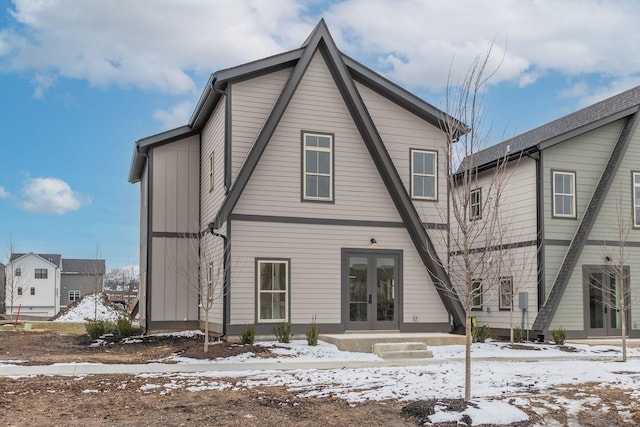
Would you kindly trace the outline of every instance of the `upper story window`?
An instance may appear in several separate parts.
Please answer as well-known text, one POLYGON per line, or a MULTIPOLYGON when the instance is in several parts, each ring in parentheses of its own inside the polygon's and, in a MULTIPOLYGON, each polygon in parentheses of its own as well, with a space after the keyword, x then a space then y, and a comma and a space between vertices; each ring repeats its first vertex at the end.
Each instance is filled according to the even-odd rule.
POLYGON ((34 295, 36 294, 36 290, 35 287, 31 287, 30 290, 30 295, 34 295))
POLYGON ((21 276, 21 268, 19 267, 18 266, 15 270, 15 276, 21 276))
POLYGON ((433 151, 411 149, 411 197, 415 199, 432 200, 437 200, 437 152, 433 151))
POLYGON ((566 172, 552 171, 553 201, 553 216, 563 218, 576 218, 576 191, 575 180, 576 176, 575 172, 566 172))
POLYGON ((635 172, 632 174, 633 188, 633 200, 634 222, 634 227, 640 227, 640 172, 635 172))
POLYGON ((48 277, 48 270, 46 269, 35 269, 35 278, 38 279, 47 279, 48 277))
POLYGON ((333 201, 333 136, 328 134, 307 133, 303 133, 303 200, 314 201, 333 201))
POLYGON ((471 190, 470 194, 469 205, 469 219, 471 220, 480 219, 482 214, 482 194, 481 187, 477 189, 471 190))
POLYGON ((258 322, 288 322, 289 266, 288 260, 258 260, 257 264, 258 272, 257 276, 258 300, 258 322))
POLYGON ((208 160, 208 178, 209 192, 213 191, 214 185, 214 155, 215 154, 211 153, 208 160))

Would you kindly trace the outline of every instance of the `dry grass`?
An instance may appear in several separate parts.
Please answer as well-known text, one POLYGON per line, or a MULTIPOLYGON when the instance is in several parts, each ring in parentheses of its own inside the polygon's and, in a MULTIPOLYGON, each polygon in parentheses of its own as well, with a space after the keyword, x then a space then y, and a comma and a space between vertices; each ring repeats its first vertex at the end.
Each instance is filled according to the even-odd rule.
MULTIPOLYGON (((26 330, 25 324, 30 324, 33 331, 49 331, 64 334, 81 335, 86 333, 85 327, 83 322, 63 322, 41 321, 19 321, 17 324, 16 329, 26 330)), ((7 321, 0 321, 3 329, 8 329, 13 328, 13 322, 7 321)))

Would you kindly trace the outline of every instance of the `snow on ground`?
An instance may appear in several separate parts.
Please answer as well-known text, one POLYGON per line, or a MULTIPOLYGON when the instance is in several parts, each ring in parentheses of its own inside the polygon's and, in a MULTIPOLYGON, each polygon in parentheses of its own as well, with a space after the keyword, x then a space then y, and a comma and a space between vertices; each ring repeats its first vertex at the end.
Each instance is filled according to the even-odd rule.
MULTIPOLYGON (((628 348, 630 360, 624 364, 619 363, 620 347, 609 345, 597 345, 569 344, 564 347, 546 344, 525 344, 529 349, 513 349, 503 342, 473 343, 472 352, 472 405, 462 412, 449 411, 443 406, 436 406, 436 413, 430 417, 431 422, 460 421, 465 415, 471 418, 473 425, 483 424, 504 425, 529 419, 523 408, 531 409, 539 413, 554 412, 554 405, 540 400, 537 396, 565 384, 581 384, 590 382, 631 391, 640 389, 640 348, 628 348)), ((406 402, 428 399, 453 399, 462 397, 464 389, 464 346, 460 345, 430 346, 435 356, 420 366, 345 369, 254 370, 249 365, 247 371, 212 371, 196 373, 162 374, 149 374, 145 376, 165 379, 164 392, 178 388, 194 391, 210 389, 247 388, 262 386, 283 386, 303 397, 336 397, 354 403, 370 400, 397 400, 406 402)), ((338 351, 334 345, 322 342, 316 347, 308 346, 305 341, 295 341, 289 345, 266 341, 262 345, 283 347, 276 351, 282 356, 268 360, 273 363, 327 361, 381 361, 376 355, 338 351)), ((568 410, 569 415, 594 406, 594 398, 557 396, 554 400, 568 410)), ((217 364, 236 362, 265 362, 264 358, 256 361, 249 354, 210 362, 217 364)), ((203 362, 176 357, 178 363, 203 362)), ((632 397, 640 396, 639 392, 632 392, 632 397)))
POLYGON ((122 314, 114 308, 104 303, 102 297, 98 294, 85 295, 76 305, 74 305, 69 307, 66 312, 59 317, 55 319, 55 321, 78 322, 83 322, 87 319, 95 319, 115 322, 122 314))

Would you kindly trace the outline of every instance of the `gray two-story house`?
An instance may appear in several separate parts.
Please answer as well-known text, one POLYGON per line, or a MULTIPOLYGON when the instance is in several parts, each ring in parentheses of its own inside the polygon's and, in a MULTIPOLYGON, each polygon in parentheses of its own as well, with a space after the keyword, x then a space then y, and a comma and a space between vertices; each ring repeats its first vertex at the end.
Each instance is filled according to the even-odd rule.
MULTIPOLYGON (((498 161, 509 160, 508 178, 500 211, 510 226, 500 250, 504 252, 507 261, 493 298, 479 299, 473 314, 479 322, 503 330, 509 327, 510 288, 514 290, 515 324, 523 326, 534 334, 546 334, 554 328, 565 328, 569 337, 621 336, 622 309, 627 307, 627 327, 631 336, 640 336, 640 285, 638 281, 640 258, 640 131, 637 126, 640 103, 640 87, 636 87, 498 144, 476 154, 473 159, 467 159, 468 166, 478 169, 478 195, 491 181, 498 161), (519 297, 525 293, 524 304, 519 297), (621 304, 623 294, 627 302, 621 304)), ((476 220, 483 221, 480 214, 476 220)))
POLYGON ((141 186, 140 323, 148 329, 201 327, 206 316, 211 330, 224 334, 238 334, 246 324, 254 324, 258 334, 273 334, 273 326, 282 322, 292 324, 295 332, 303 332, 315 317, 323 332, 342 332, 350 330, 450 331, 463 323, 464 313, 451 288, 445 266, 448 253, 446 135, 442 130, 444 113, 339 51, 322 20, 299 49, 213 73, 187 125, 136 141, 128 180, 141 186), (210 304, 203 288, 212 296, 210 304))

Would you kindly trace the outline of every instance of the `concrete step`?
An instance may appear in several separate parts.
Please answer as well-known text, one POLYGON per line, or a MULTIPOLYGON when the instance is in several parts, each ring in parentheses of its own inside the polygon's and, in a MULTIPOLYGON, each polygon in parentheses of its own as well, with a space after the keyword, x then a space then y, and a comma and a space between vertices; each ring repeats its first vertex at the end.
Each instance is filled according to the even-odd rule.
POLYGON ((428 350, 426 344, 419 342, 402 342, 400 343, 374 343, 372 349, 373 353, 386 360, 389 359, 413 359, 432 358, 433 356, 432 352, 428 350))
POLYGON ((464 344, 465 336, 445 333, 410 333, 395 331, 387 331, 385 332, 350 332, 338 334, 320 334, 319 339, 326 342, 336 345, 339 350, 355 352, 371 352, 373 344, 381 343, 421 342, 429 346, 452 345, 460 345, 464 344))

